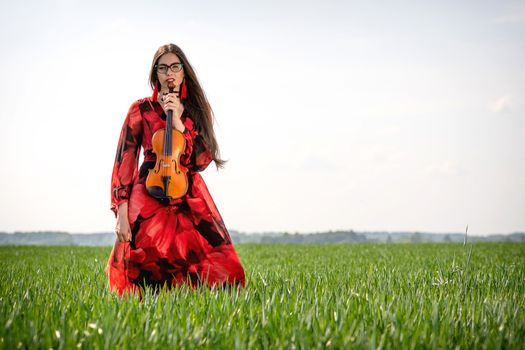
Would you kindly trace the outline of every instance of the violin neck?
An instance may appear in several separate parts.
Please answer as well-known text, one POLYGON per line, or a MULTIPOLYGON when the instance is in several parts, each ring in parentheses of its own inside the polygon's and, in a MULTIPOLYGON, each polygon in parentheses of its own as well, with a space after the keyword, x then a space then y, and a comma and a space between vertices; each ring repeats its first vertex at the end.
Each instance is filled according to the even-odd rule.
MULTIPOLYGON (((163 152, 165 156, 171 156, 172 150, 172 134, 173 120, 172 115, 173 117, 173 112, 172 110, 168 110, 166 123, 165 134, 164 132, 165 137, 164 148, 163 152)), ((169 93, 173 93, 175 88, 175 85, 173 81, 172 81, 168 83, 169 93)))
POLYGON ((173 112, 169 109, 167 114, 166 121, 166 125, 164 135, 164 148, 163 152, 165 156, 171 156, 172 146, 172 137, 173 117, 172 119, 173 112))

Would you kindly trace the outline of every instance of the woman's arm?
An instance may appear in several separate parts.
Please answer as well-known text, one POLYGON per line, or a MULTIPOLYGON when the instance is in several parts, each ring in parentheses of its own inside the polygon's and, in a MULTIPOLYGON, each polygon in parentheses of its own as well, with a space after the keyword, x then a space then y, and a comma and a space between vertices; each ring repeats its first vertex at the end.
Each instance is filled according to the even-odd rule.
POLYGON ((131 192, 133 182, 138 173, 138 163, 139 153, 141 146, 142 132, 142 119, 139 107, 139 103, 137 100, 130 108, 122 127, 118 144, 112 175, 111 180, 111 209, 114 213, 117 219, 115 230, 116 235, 120 242, 131 241, 131 233, 128 215, 128 202, 131 192))
POLYGON ((127 202, 131 193, 131 188, 134 180, 138 173, 138 160, 143 130, 142 129, 142 119, 139 107, 139 100, 130 107, 130 108, 122 127, 118 144, 111 180, 111 209, 117 217, 118 208, 121 203, 127 202))

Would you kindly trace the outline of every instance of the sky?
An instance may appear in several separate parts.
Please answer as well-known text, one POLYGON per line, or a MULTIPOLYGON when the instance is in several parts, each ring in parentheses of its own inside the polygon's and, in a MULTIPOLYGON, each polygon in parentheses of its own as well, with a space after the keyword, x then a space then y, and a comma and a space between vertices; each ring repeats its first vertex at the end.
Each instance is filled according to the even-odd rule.
POLYGON ((1 1, 0 8, 0 124, 0 232, 54 230, 74 233, 113 232, 116 221, 110 207, 110 179, 120 130, 130 104, 152 93, 147 80, 152 57, 159 46, 172 42, 182 47, 194 67, 215 112, 215 132, 226 167, 218 171, 212 164, 202 174, 228 229, 244 232, 315 232, 331 230, 380 231, 463 232, 468 224, 469 234, 480 235, 525 232, 525 12, 525 1, 237 1, 1 1))

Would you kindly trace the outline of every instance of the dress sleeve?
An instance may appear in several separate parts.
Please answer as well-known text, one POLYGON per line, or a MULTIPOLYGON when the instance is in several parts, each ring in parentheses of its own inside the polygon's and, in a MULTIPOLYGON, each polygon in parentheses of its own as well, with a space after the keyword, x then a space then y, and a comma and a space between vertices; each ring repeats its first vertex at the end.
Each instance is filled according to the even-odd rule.
POLYGON ((213 159, 210 151, 202 136, 195 130, 193 122, 188 116, 184 122, 185 128, 184 134, 186 141, 186 148, 180 159, 182 165, 191 171, 198 172, 205 170, 213 159))
POLYGON ((138 173, 138 161, 142 138, 142 123, 140 110, 138 101, 130 107, 122 127, 118 144, 111 180, 111 209, 117 217, 118 206, 122 203, 128 201, 130 195, 133 182, 138 173))

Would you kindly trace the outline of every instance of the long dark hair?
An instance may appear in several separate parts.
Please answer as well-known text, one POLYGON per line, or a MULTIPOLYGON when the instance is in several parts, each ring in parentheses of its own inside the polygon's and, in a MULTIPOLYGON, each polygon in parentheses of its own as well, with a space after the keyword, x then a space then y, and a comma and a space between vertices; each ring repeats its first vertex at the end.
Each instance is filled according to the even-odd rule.
POLYGON ((159 83, 155 67, 161 56, 167 53, 171 53, 177 55, 183 65, 185 79, 187 90, 187 97, 184 103, 184 108, 191 117, 195 125, 196 130, 203 138, 212 156, 217 168, 222 168, 227 161, 220 159, 220 152, 213 128, 213 124, 214 116, 213 111, 198 80, 195 72, 181 48, 174 44, 170 43, 162 46, 157 50, 153 58, 150 73, 149 82, 152 89, 159 83))

